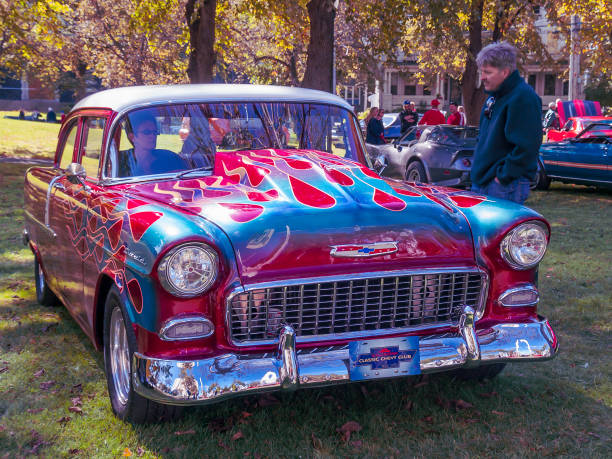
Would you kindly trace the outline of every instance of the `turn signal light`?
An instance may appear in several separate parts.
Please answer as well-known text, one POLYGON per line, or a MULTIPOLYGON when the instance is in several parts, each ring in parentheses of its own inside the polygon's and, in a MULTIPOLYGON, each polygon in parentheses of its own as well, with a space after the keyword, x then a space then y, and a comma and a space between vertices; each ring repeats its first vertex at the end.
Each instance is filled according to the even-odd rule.
POLYGON ((159 333, 161 339, 166 341, 177 340, 189 340, 206 338, 214 333, 214 327, 211 321, 205 317, 195 316, 190 316, 188 317, 181 317, 168 320, 161 329, 159 333))
POLYGON ((539 294, 536 288, 530 285, 531 286, 527 286, 510 289, 504 292, 499 298, 499 303, 506 307, 523 307, 536 306, 539 301, 539 294))

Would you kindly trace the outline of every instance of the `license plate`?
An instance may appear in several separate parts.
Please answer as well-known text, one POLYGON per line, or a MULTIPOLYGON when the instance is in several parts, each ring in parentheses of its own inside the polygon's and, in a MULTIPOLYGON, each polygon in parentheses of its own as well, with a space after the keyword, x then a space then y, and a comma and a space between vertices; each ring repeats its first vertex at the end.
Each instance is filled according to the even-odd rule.
POLYGON ((376 339, 350 342, 349 346, 350 366, 349 371, 350 379, 355 381, 420 374, 419 337, 414 335, 409 337, 376 339))

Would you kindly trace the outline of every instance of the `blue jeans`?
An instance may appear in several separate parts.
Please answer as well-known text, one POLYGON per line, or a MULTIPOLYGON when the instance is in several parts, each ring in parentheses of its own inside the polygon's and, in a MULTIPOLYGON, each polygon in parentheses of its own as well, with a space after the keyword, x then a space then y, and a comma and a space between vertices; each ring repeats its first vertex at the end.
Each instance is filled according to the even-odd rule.
POLYGON ((483 187, 481 187, 473 183, 471 189, 474 192, 482 194, 487 196, 509 200, 520 204, 524 203, 528 196, 530 191, 530 182, 527 178, 521 177, 511 182, 507 185, 504 185, 493 180, 483 187))

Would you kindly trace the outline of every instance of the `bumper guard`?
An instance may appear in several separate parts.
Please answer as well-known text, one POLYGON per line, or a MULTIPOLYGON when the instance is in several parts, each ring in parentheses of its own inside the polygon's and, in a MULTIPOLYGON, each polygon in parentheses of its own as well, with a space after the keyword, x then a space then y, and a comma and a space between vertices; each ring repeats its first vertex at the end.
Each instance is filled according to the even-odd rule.
MULTIPOLYGON (((138 353, 133 354, 132 379, 136 392, 145 397, 165 404, 182 405, 206 404, 241 395, 345 383, 349 383, 349 348, 300 355, 296 351, 296 334, 292 327, 285 325, 280 329, 278 348, 275 356, 263 357, 228 354, 205 359, 185 361, 150 358, 138 353)), ((558 348, 557 339, 547 320, 541 317, 530 323, 502 323, 490 328, 476 331, 474 327, 474 311, 466 306, 459 322, 459 334, 455 336, 445 335, 421 336, 419 345, 421 373, 425 374, 501 362, 544 360, 554 358, 558 348)))

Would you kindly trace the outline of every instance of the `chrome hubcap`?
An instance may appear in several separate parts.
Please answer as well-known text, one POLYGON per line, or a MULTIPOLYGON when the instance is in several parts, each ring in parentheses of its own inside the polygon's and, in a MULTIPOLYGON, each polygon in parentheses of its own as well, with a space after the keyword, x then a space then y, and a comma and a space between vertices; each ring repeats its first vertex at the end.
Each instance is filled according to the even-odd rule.
POLYGON ((112 313, 110 321, 110 331, 109 335, 110 359, 113 382, 118 400, 122 405, 126 405, 129 395, 130 385, 130 381, 129 377, 130 373, 129 350, 125 326, 122 314, 119 308, 115 307, 112 313))
POLYGON ((413 182, 421 182, 421 178, 419 172, 415 170, 412 170, 409 172, 408 181, 413 182))

